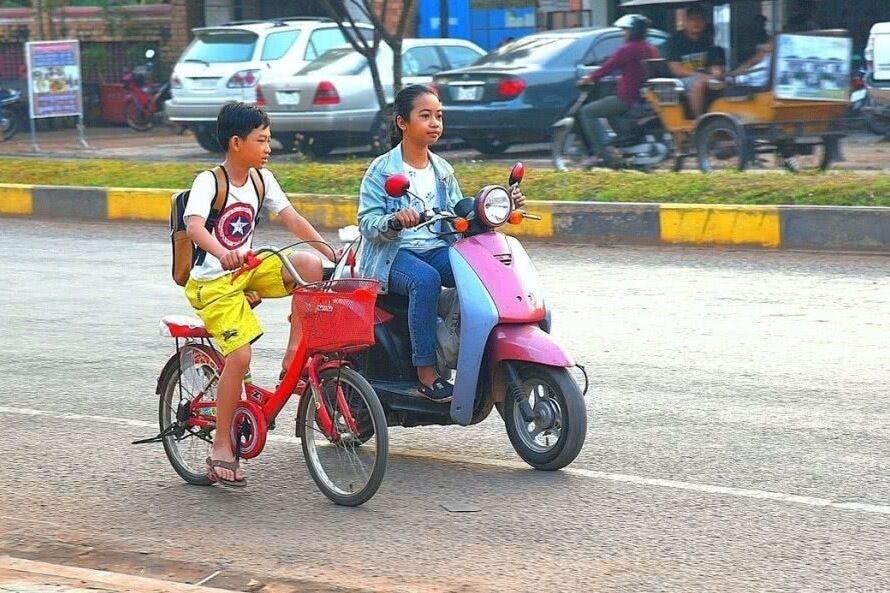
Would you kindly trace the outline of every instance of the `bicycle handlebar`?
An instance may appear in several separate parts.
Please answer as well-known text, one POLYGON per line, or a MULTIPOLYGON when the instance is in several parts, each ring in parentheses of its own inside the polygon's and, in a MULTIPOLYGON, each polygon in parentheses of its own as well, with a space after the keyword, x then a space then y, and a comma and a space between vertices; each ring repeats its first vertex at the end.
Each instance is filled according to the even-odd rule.
POLYGON ((294 280, 295 284, 302 286, 309 284, 300 275, 289 259, 282 251, 267 247, 263 247, 255 251, 248 251, 245 255, 245 262, 240 268, 232 273, 231 283, 241 274, 257 268, 265 259, 257 256, 266 253, 270 253, 278 257, 281 261, 284 267, 294 280))

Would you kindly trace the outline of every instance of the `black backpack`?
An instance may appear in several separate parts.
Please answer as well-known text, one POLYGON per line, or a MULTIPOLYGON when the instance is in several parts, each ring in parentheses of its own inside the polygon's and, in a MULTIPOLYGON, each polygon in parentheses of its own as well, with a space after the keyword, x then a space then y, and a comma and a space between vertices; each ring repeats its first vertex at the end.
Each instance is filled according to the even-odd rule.
MULTIPOLYGON (((205 253, 193 243, 187 234, 187 227, 183 216, 190 196, 190 190, 186 190, 175 193, 171 199, 170 222, 170 231, 172 247, 172 275, 174 280, 178 285, 183 286, 187 283, 191 271, 195 264, 203 260, 205 253)), ((229 191, 229 178, 223 166, 219 165, 211 170, 215 178, 216 192, 205 227, 211 233, 222 211, 225 207, 229 191)), ((265 195, 265 186, 261 173, 256 169, 250 168, 249 176, 258 197, 257 213, 261 210, 265 195)))

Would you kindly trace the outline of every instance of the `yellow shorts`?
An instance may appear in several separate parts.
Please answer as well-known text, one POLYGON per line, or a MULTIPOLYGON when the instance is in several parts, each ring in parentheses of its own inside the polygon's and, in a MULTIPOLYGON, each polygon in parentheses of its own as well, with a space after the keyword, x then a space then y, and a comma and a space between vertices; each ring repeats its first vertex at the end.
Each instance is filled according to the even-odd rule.
POLYGON ((264 333, 245 296, 245 291, 254 291, 264 298, 275 298, 287 296, 290 292, 284 284, 282 273, 283 264, 278 257, 271 255, 266 257, 259 267, 241 274, 232 282, 230 274, 211 280, 201 280, 189 279, 185 287, 186 296, 225 357, 239 348, 254 342, 264 333))

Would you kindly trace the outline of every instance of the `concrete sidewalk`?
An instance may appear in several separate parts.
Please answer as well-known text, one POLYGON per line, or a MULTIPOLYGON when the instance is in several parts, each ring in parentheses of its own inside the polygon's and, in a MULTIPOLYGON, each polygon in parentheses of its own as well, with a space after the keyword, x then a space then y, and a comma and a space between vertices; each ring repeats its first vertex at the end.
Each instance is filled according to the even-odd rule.
POLYGON ((232 593, 227 589, 220 589, 111 572, 74 567, 22 559, 8 556, 0 556, 0 593, 232 593))

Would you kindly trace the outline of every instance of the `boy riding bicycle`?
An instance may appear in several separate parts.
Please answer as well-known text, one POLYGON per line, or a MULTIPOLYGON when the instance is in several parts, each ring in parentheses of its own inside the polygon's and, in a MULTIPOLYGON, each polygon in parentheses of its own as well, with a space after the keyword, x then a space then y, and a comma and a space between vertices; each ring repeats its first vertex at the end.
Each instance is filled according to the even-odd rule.
MULTIPOLYGON (((273 298, 288 296, 294 287, 295 281, 277 258, 267 258, 251 273, 233 277, 232 273, 245 263, 245 254, 250 250, 259 207, 265 207, 268 212, 276 214, 290 232, 303 241, 309 241, 323 255, 332 261, 336 261, 336 255, 311 225, 294 210, 274 176, 266 168, 270 152, 270 123, 267 115, 255 106, 242 103, 227 103, 220 111, 217 121, 218 141, 227 151, 221 168, 229 190, 224 205, 214 220, 210 220, 219 177, 212 171, 201 172, 194 181, 184 214, 189 239, 196 245, 196 260, 185 288, 186 296, 225 357, 225 363, 217 388, 217 420, 213 443, 207 462, 208 476, 226 486, 245 486, 246 481, 236 459, 230 429, 235 408, 241 396, 243 380, 248 372, 251 359, 251 344, 263 334, 262 329, 250 306, 255 292, 259 297, 273 298)), ((305 252, 287 254, 301 278, 308 282, 322 280, 322 264, 317 256, 305 252)), ((297 315, 293 315, 289 341, 281 368, 287 368, 295 353, 301 330, 297 315)))

